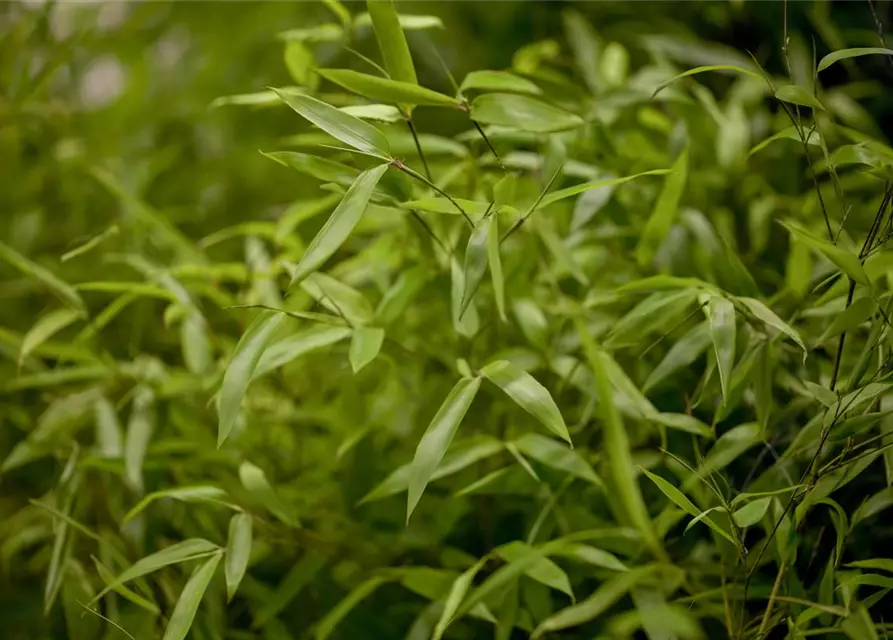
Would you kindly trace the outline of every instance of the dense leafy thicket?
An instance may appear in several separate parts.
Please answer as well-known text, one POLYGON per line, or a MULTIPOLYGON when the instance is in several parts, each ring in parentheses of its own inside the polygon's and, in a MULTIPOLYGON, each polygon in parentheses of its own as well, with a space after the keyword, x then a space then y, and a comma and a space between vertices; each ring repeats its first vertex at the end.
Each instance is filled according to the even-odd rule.
MULTIPOLYGON (((775 43, 748 53, 686 35, 660 8, 662 28, 644 34, 607 10, 597 30, 578 7, 530 3, 513 9, 562 27, 503 56, 495 41, 489 69, 460 54, 467 35, 449 28, 479 9, 437 6, 440 17, 402 11, 390 0, 345 4, 321 3, 234 5, 110 4, 93 7, 9 5, 3 14, 0 138, 4 168, 0 252, 0 496, 0 611, 10 638, 532 638, 883 638, 888 633, 893 569, 885 521, 893 504, 893 332, 890 325, 893 152, 883 130, 893 66, 881 16, 869 2, 858 30, 838 30, 823 3, 776 12, 775 43)), ((705 11, 725 25, 744 18, 742 2, 705 11)))

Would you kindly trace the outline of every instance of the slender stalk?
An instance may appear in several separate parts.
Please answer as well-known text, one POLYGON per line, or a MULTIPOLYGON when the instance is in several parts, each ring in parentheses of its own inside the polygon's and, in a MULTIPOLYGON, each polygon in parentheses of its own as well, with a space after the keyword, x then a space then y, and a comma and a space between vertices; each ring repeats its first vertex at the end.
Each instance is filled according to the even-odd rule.
POLYGON ((414 209, 410 209, 411 214, 420 224, 444 252, 448 255, 453 255, 450 250, 436 234, 424 218, 414 209))
POLYGON ((472 122, 494 157, 501 168, 505 171, 505 166, 502 161, 495 148, 486 134, 478 122, 472 120, 472 122))
POLYGON ((411 177, 421 182, 449 200, 463 216, 471 227, 474 228, 474 223, 463 208, 448 194, 431 181, 396 159, 392 159, 391 164, 396 168, 402 171, 411 177))
POLYGON ((787 568, 787 563, 786 561, 782 563, 773 586, 757 635, 758 639, 765 636, 769 629, 769 620, 782 580, 787 568))
POLYGON ((424 168, 427 179, 433 183, 433 180, 427 160, 422 149, 418 135, 411 117, 407 117, 406 122, 413 138, 417 152, 424 168))
POLYGON ((529 218, 536 209, 542 200, 549 191, 556 180, 561 173, 563 166, 562 164, 555 172, 545 187, 539 195, 536 200, 522 216, 512 224, 500 240, 500 244, 506 240, 511 235, 529 218))

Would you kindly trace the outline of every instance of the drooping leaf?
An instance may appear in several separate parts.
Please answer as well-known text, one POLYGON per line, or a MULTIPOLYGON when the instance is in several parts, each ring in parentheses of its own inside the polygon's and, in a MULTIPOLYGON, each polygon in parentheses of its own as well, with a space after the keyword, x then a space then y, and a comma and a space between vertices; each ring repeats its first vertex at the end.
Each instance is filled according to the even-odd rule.
POLYGON ((529 457, 545 465, 557 470, 583 479, 596 485, 602 486, 601 480, 579 453, 548 437, 534 433, 527 433, 513 442, 515 447, 529 457))
POLYGON ((324 78, 347 89, 370 99, 387 103, 449 107, 456 108, 458 104, 456 99, 421 86, 414 82, 404 82, 375 76, 345 69, 321 69, 317 72, 324 78))
POLYGON ((476 306, 473 302, 473 296, 468 303, 463 314, 461 310, 462 298, 465 292, 465 274, 457 259, 453 258, 450 262, 451 290, 450 300, 451 304, 451 318, 453 327, 457 334, 470 338, 475 335, 480 327, 480 321, 476 306))
POLYGON ((384 134, 372 125, 313 97, 291 91, 273 89, 282 101, 300 115, 336 139, 362 152, 384 159, 391 157, 388 142, 384 134))
POLYGON ((718 296, 713 296, 709 300, 705 310, 709 324, 711 339, 719 373, 724 403, 728 402, 732 381, 732 371, 735 359, 736 323, 734 306, 728 299, 718 296))
POLYGON ((228 531, 227 544, 225 552, 225 576, 227 595, 227 600, 231 601, 237 590, 247 570, 252 544, 252 517, 246 513, 237 513, 230 520, 228 531))
POLYGON ((813 249, 820 252, 851 278, 861 284, 869 286, 870 282, 859 259, 856 255, 813 234, 794 223, 789 221, 779 221, 785 228, 801 242, 813 249))
POLYGON ((239 476, 242 484, 255 501, 261 504, 274 516, 288 526, 295 527, 300 526, 291 508, 282 499, 274 488, 269 482, 263 470, 250 462, 246 461, 239 466, 239 476))
POLYGON ((49 270, 24 256, 3 242, 0 242, 0 260, 6 262, 26 276, 36 280, 52 292, 58 299, 64 303, 80 318, 86 317, 87 309, 83 300, 77 291, 69 284, 59 278, 49 270))
POLYGON ((124 516, 121 523, 126 523, 135 517, 154 502, 167 498, 184 502, 202 502, 226 504, 227 492, 221 488, 209 485, 198 485, 194 486, 177 487, 153 492, 147 495, 124 516))
POLYGON ((488 239, 492 234, 491 229, 495 216, 488 216, 478 223, 472 231, 466 246, 464 268, 464 287, 460 309, 460 315, 464 314, 484 276, 487 267, 488 257, 488 239))
POLYGON ((838 50, 828 54, 821 59, 817 67, 817 72, 821 72, 840 60, 867 55, 880 55, 893 56, 893 50, 879 47, 866 47, 862 48, 851 48, 838 50))
POLYGON ((669 85, 685 77, 711 71, 728 71, 738 73, 763 81, 764 79, 760 74, 753 70, 733 65, 706 65, 687 70, 677 75, 670 79, 660 83, 651 96, 654 97, 669 85))
POLYGON ((782 332, 792 339, 804 351, 804 360, 808 351, 799 333, 795 330, 787 323, 782 320, 768 307, 760 301, 753 298, 743 297, 738 298, 749 310, 755 316, 769 326, 782 332))
POLYGON ((610 379, 604 355, 597 345, 583 322, 578 317, 576 327, 586 359, 595 378, 595 388, 598 398, 598 413, 601 423, 613 490, 618 493, 618 500, 629 522, 639 530, 645 543, 653 553, 663 557, 664 552, 654 530, 635 476, 629 439, 619 413, 613 401, 610 379))
POLYGON ((434 630, 431 640, 440 640, 448 627, 452 622, 474 579, 477 574, 486 562, 486 558, 483 558, 470 567, 455 579, 445 600, 442 611, 434 630))
POLYGON ((304 153, 288 151, 277 151, 275 152, 261 152, 267 157, 287 167, 293 168, 300 173, 304 173, 324 182, 331 182, 345 186, 350 186, 360 176, 360 171, 354 168, 335 161, 304 153))
POLYGON ((460 92, 464 93, 473 89, 495 92, 511 92, 538 95, 542 93, 539 87, 531 81, 506 71, 479 70, 470 72, 463 80, 460 86, 460 92))
POLYGON ((356 179, 333 212, 308 247, 297 266, 291 282, 291 287, 297 286, 310 274, 317 269, 336 252, 349 236, 365 211, 373 191, 389 165, 384 164, 366 170, 356 179))
POLYGON ((470 118, 478 123, 504 126, 537 133, 547 133, 577 128, 583 124, 583 120, 577 115, 525 95, 502 93, 486 93, 475 98, 470 105, 470 118))
POLYGON ((407 517, 408 521, 427 485, 444 456, 473 400, 480 387, 481 378, 462 378, 453 388, 436 413, 419 443, 410 469, 408 487, 407 517))
POLYGON ((560 411, 546 388, 527 372, 508 361, 500 360, 490 363, 481 369, 480 373, 503 390, 514 402, 537 419, 548 429, 570 444, 571 440, 565 423, 560 411))
POLYGON ((779 100, 796 105, 808 107, 817 110, 826 111, 825 107, 821 104, 815 96, 803 87, 796 85, 785 85, 776 90, 775 97, 779 100))
POLYGON ((164 633, 163 640, 185 640, 204 595, 220 561, 222 554, 215 553, 194 571, 184 587, 176 604, 164 633))
POLYGON ((158 570, 164 567, 194 559, 204 558, 208 556, 219 552, 220 547, 204 539, 193 538, 169 546, 155 553, 145 557, 135 563, 116 578, 95 596, 91 604, 95 602, 105 594, 128 582, 158 570))
POLYGON ((18 356, 18 365, 21 366, 34 350, 58 332, 78 320, 79 316, 78 312, 68 308, 63 308, 52 311, 41 317, 23 337, 18 356))
POLYGON ((690 515, 703 521, 713 530, 733 544, 734 540, 729 533, 714 520, 709 514, 709 510, 706 512, 700 509, 681 491, 663 478, 645 469, 641 470, 658 488, 661 492, 677 506, 690 515))
POLYGON ((493 215, 489 227, 489 232, 487 238, 487 259, 489 266, 495 301, 498 313, 501 320, 505 323, 506 319, 505 283, 499 247, 499 239, 498 216, 493 215))
POLYGON ((514 541, 497 548, 496 552, 509 563, 515 563, 531 555, 536 556, 536 560, 524 570, 524 574, 534 580, 551 588, 566 594, 573 600, 574 596, 568 576, 557 564, 526 543, 519 541, 514 541))
POLYGON ((354 373, 358 373, 363 368, 375 359, 381 348, 385 335, 384 329, 377 327, 358 327, 353 331, 349 355, 350 364, 354 373))
POLYGON ((223 378, 219 396, 218 411, 219 418, 218 429, 218 447, 225 441, 237 419, 249 383, 269 341, 284 320, 285 316, 269 311, 264 311, 256 317, 239 340, 223 378))
POLYGON ((644 265, 650 263, 661 243, 665 238, 676 217, 679 206, 687 181, 689 152, 687 146, 678 156, 666 180, 649 219, 643 231, 636 249, 636 257, 639 264, 644 265))
POLYGON ((878 311, 878 304, 869 296, 863 296, 855 299, 843 312, 836 315, 826 329, 818 339, 817 343, 822 343, 856 327, 866 321, 878 311))

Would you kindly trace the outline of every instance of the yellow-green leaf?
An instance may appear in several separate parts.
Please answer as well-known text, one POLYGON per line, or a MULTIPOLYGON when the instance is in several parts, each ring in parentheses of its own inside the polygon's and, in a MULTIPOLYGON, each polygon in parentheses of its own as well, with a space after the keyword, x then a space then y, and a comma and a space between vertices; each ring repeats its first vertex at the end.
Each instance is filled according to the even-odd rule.
POLYGON ((4 243, 0 241, 0 261, 4 261, 25 275, 38 281, 48 289, 81 318, 86 317, 87 311, 84 301, 73 287, 42 266, 32 261, 4 243))
POLYGON ((851 48, 835 51, 823 57, 816 68, 819 73, 838 61, 855 57, 867 55, 880 55, 893 56, 893 50, 879 47, 866 47, 864 48, 851 48))
POLYGON ((728 299, 718 296, 711 296, 705 310, 709 324, 710 333, 718 368, 723 399, 727 403, 731 389, 731 377, 735 359, 736 335, 736 322, 734 306, 728 299))
POLYGON ((528 96, 504 93, 488 93, 476 97, 472 102, 470 108, 470 118, 477 123, 499 125, 536 133, 547 133, 577 128, 585 122, 577 115, 528 96))
POLYGON ((349 359, 352 369, 355 374, 375 359, 381 348, 385 335, 384 329, 377 327, 356 327, 353 332, 349 353, 349 359))
POLYGON ((491 225, 496 215, 492 215, 485 218, 475 226, 470 235, 466 248, 464 262, 464 286, 460 308, 460 315, 464 314, 479 286, 486 271, 488 259, 488 239, 491 234, 491 225))
POLYGON ((811 248, 820 252, 846 274, 855 281, 866 286, 870 286, 870 281, 864 269, 858 256, 828 241, 818 237, 795 223, 788 221, 779 221, 785 228, 800 241, 811 248))
POLYGON ((524 93, 536 95, 543 93, 538 86, 526 79, 514 74, 505 71, 479 70, 468 73, 460 86, 460 92, 466 92, 471 89, 498 92, 507 92, 524 93))
POLYGON ((250 462, 246 461, 239 466, 239 476, 242 484, 255 501, 261 504, 272 514, 286 525, 294 527, 299 525, 290 508, 281 498, 268 480, 263 470, 250 462))
POLYGON ((407 512, 407 522, 414 510, 424 490, 444 456, 473 400, 479 390, 481 382, 479 377, 461 379, 453 388, 436 413, 417 447, 409 474, 407 512))
POLYGON ((785 85, 776 90, 775 95, 776 99, 792 104, 804 106, 812 109, 826 111, 825 107, 821 104, 815 96, 803 87, 796 85, 785 85))
POLYGON ((227 542, 225 553, 225 576, 227 595, 227 601, 232 600, 247 570, 252 544, 252 517, 246 513, 237 513, 230 519, 227 542))
POLYGON ((19 347, 18 366, 21 367, 25 361, 35 349, 41 345, 59 331, 78 320, 80 316, 75 310, 68 308, 54 310, 40 317, 31 329, 25 334, 19 347))
POLYGON ((200 603, 221 559, 221 554, 215 553, 193 572, 183 589, 166 628, 163 640, 184 640, 187 635, 195 617, 200 603))
POLYGON ((636 258, 640 265, 648 264, 652 260, 657 249, 668 233, 675 219, 681 198, 686 185, 688 169, 688 148, 686 147, 677 158, 660 194, 650 217, 643 231, 636 249, 636 258))
POLYGON ((348 90, 373 100, 388 103, 430 106, 437 106, 457 108, 458 104, 455 98, 432 90, 413 83, 383 78, 346 69, 321 69, 317 72, 328 80, 348 90))

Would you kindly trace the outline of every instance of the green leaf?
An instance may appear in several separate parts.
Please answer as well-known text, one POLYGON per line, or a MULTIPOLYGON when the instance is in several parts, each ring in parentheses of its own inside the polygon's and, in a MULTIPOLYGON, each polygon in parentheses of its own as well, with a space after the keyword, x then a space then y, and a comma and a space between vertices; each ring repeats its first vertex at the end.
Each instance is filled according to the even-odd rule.
POLYGON ((123 572, 94 597, 90 604, 94 604, 97 600, 110 591, 115 590, 123 584, 168 566, 195 559, 204 558, 210 555, 219 553, 220 547, 204 539, 192 538, 169 546, 162 550, 141 559, 123 572))
POLYGON ((54 310, 42 316, 24 336, 19 349, 18 360, 18 366, 21 367, 34 350, 48 340, 59 331, 70 325, 79 319, 79 314, 74 310, 67 308, 54 310))
POLYGON ((476 334, 480 326, 480 319, 475 305, 470 301, 464 313, 460 312, 462 299, 465 291, 465 274, 457 259, 453 258, 450 262, 451 290, 451 317, 454 330, 461 336, 471 337, 476 334))
POLYGON ((767 495, 767 497, 759 498, 750 502, 736 510, 732 516, 737 526, 743 528, 749 527, 758 523, 762 519, 769 507, 772 497, 767 495))
POLYGON ((371 305, 364 295, 352 287, 324 273, 311 273, 300 285, 302 289, 312 296, 314 300, 335 314, 341 316, 349 323, 354 326, 367 324, 372 320, 374 313, 371 305))
MULTIPOLYGON (((400 205, 404 209, 420 210, 435 213, 450 215, 462 215, 450 200, 444 197, 433 197, 405 202, 400 205)), ((482 216, 491 207, 490 203, 484 202, 472 201, 459 198, 454 198, 455 202, 459 204, 469 215, 477 217, 482 216)))
POLYGON ((521 541, 514 541, 496 548, 496 552, 509 563, 517 562, 532 555, 537 559, 524 570, 524 575, 550 588, 566 594, 573 600, 574 596, 569 580, 565 572, 556 564, 533 547, 521 541))
POLYGON ((504 360, 500 360, 490 363, 481 369, 480 373, 503 390, 514 402, 537 419, 548 429, 570 444, 571 440, 561 413, 548 390, 528 373, 511 362, 504 360))
POLYGON ((816 130, 811 130, 803 132, 801 138, 801 129, 793 125, 773 135, 754 146, 750 151, 748 155, 752 155, 760 151, 775 141, 780 140, 787 139, 802 143, 802 138, 806 138, 807 145, 821 146, 821 134, 816 130))
POLYGON ((870 281, 862 266, 858 256, 814 235, 793 222, 785 221, 779 221, 785 228, 800 241, 811 248, 820 252, 852 279, 858 283, 870 287, 870 281))
POLYGON ((740 297, 736 299, 743 303, 754 316, 769 326, 782 332, 792 339, 803 351, 805 359, 808 350, 799 333, 782 320, 770 309, 762 302, 754 298, 740 297))
POLYGON ((731 386, 731 379, 735 358, 736 324, 734 305, 728 300, 719 296, 711 296, 705 310, 709 324, 711 338, 718 367, 724 404, 728 402, 731 386))
POLYGON ((105 230, 89 239, 89 240, 77 247, 64 253, 60 258, 60 262, 64 263, 70 260, 85 254, 93 249, 109 238, 119 235, 120 231, 118 226, 114 224, 105 230))
POLYGON ((279 520, 290 527, 298 527, 299 524, 294 516, 293 511, 281 498, 269 482, 263 470, 250 462, 246 461, 239 466, 239 475, 241 483, 255 501, 262 505, 279 520))
POLYGON ((407 508, 407 523, 424 490, 444 456, 473 400, 480 387, 481 378, 464 378, 457 382, 436 413, 418 444, 409 474, 407 508))
POLYGON ((252 546, 252 517, 246 513, 237 513, 231 518, 228 530, 227 545, 225 553, 225 576, 227 595, 227 600, 231 601, 237 590, 247 570, 252 546))
POLYGON ((353 331, 349 354, 349 359, 352 369, 355 374, 376 358, 381 348, 385 335, 384 329, 377 327, 358 327, 353 331))
POLYGON ((125 475, 131 486, 141 492, 143 485, 142 473, 144 460, 154 428, 153 421, 153 407, 155 400, 155 395, 151 388, 141 384, 135 390, 131 414, 128 421, 124 449, 124 457, 125 475))
POLYGON ((758 73, 752 70, 732 65, 707 65, 691 69, 677 75, 670 79, 660 83, 653 93, 652 98, 654 97, 669 85, 685 77, 711 71, 731 71, 737 73, 743 74, 761 81, 765 79, 758 73))
POLYGON ((488 259, 488 238, 492 235, 491 226, 496 216, 492 215, 485 218, 475 226, 470 235, 465 253, 464 272, 464 288, 460 305, 460 315, 464 314, 479 286, 486 271, 488 259))
POLYGON ((572 129, 582 126, 584 122, 579 116, 536 99, 522 95, 503 93, 488 93, 475 97, 470 106, 470 117, 477 123, 499 125, 537 133, 547 133, 572 129))
POLYGON ((613 401, 609 371, 609 366, 606 362, 604 353, 600 350, 581 319, 576 317, 576 327, 586 359, 595 378, 595 391, 598 398, 598 413, 602 426, 606 458, 609 466, 612 489, 617 492, 619 502, 628 520, 641 533, 643 540, 652 552, 663 558, 664 552, 655 532, 636 479, 629 440, 620 415, 613 401))
POLYGON ((811 108, 817 110, 826 111, 825 107, 821 104, 815 96, 803 87, 796 85, 785 85, 776 90, 775 96, 778 100, 797 105, 811 108))
POLYGON ((821 72, 840 60, 867 55, 880 55, 893 56, 893 50, 885 48, 875 47, 867 47, 863 48, 850 48, 835 51, 823 57, 817 67, 817 72, 821 72))
POLYGON ((893 559, 885 558, 876 558, 872 559, 851 562, 846 564, 847 567, 863 569, 887 571, 888 572, 893 573, 893 559))
POLYGON ((184 640, 187 635, 195 617, 200 603, 221 559, 221 553, 216 553, 203 564, 196 568, 184 587, 178 600, 164 633, 163 640, 184 640))
POLYGON ((893 414, 893 411, 868 413, 846 419, 835 426, 828 436, 831 441, 840 441, 859 434, 871 428, 877 424, 882 420, 893 414))
POLYGON ((481 584, 472 591, 459 608, 456 617, 463 615, 471 610, 480 603, 487 601, 491 596, 502 592, 515 580, 537 565, 546 556, 542 550, 533 548, 529 553, 519 554, 519 558, 509 562, 495 571, 481 584))
POLYGON ((689 475, 683 484, 683 490, 689 490, 696 485, 699 481, 713 473, 722 469, 735 460, 748 450, 761 442, 761 432, 758 423, 746 423, 733 428, 725 433, 715 442, 713 446, 697 469, 696 473, 689 475))
POLYGON ((451 586, 448 594, 444 601, 443 609, 434 630, 431 640, 440 640, 448 627, 453 621, 460 606, 472 584, 472 582, 477 574, 486 562, 487 558, 482 558, 457 577, 451 586))
POLYGON ((367 0, 367 8, 385 64, 385 68, 393 79, 407 83, 418 84, 412 59, 406 39, 402 29, 394 1, 390 0, 367 0))
POLYGON ((83 300, 75 289, 69 284, 60 279, 47 269, 25 257, 11 247, 0 241, 0 261, 6 262, 26 276, 39 282, 53 293, 58 299, 64 303, 80 318, 85 318, 87 314, 87 309, 83 300))
POLYGON ((866 321, 878 311, 878 304, 869 296, 864 296, 856 299, 842 312, 834 316, 833 320, 818 339, 817 344, 823 343, 830 339, 854 328, 866 321))
POLYGON ((402 113, 395 106, 384 104, 362 104, 360 105, 350 105, 338 108, 343 112, 358 118, 366 120, 371 120, 389 124, 399 122, 404 119, 402 113))
POLYGON ((156 491, 147 495, 124 516, 121 524, 126 524, 151 504, 158 500, 168 498, 184 502, 202 502, 226 504, 225 500, 228 496, 226 491, 218 487, 206 485, 179 487, 156 491))
MULTIPOLYGON (((387 582, 388 578, 381 576, 375 576, 363 582, 354 589, 331 610, 323 618, 317 625, 314 636, 316 640, 324 640, 329 637, 339 623, 352 609, 375 591, 378 587, 387 582)), ((370 4, 374 3, 370 0, 370 4)))
POLYGON ((688 367, 706 350, 711 341, 711 336, 708 322, 704 321, 691 329, 671 347, 663 359, 651 372, 643 387, 646 392, 675 373, 688 367))
POLYGON ((300 115, 333 137, 361 152, 385 159, 390 157, 388 141, 382 132, 373 126, 324 102, 304 94, 277 89, 273 89, 282 101, 300 115))
POLYGON ((260 152, 265 156, 285 166, 313 177, 324 182, 330 182, 349 187, 360 175, 360 171, 344 164, 316 156, 298 152, 283 151, 275 152, 260 152))
POLYGON ((651 332, 658 331, 663 327, 675 325, 679 317, 695 299, 697 292, 692 290, 680 290, 682 291, 657 292, 646 298, 618 321, 614 325, 604 344, 616 348, 616 345, 637 344, 643 341, 651 332))
POLYGON ((219 418, 218 429, 218 448, 225 441, 237 419, 243 399, 251 379, 269 341, 286 316, 265 310, 254 319, 238 342, 225 372, 219 394, 218 411, 219 418))
POLYGON ((528 433, 513 441, 514 446, 520 451, 529 457, 545 465, 557 470, 580 478, 599 486, 603 485, 600 479, 579 453, 545 436, 534 433, 528 433))
MULTIPOLYGON (((503 442, 487 437, 478 437, 456 446, 452 451, 448 452, 430 477, 430 482, 456 473, 479 461, 495 455, 504 449, 503 442)), ((381 499, 400 493, 408 488, 412 468, 412 464, 406 464, 393 471, 389 476, 360 500, 360 504, 381 499)))
POLYGON ((653 565, 648 565, 630 570, 613 576, 601 584, 597 590, 587 599, 579 603, 566 608, 552 615, 538 625, 534 631, 532 638, 540 638, 547 634, 583 624, 596 618, 605 612, 637 584, 644 579, 651 576, 658 568, 653 565))
POLYGON ((629 568, 614 555, 601 549, 588 545, 576 542, 564 542, 557 540, 544 545, 551 555, 558 555, 582 563, 614 571, 629 572, 629 568))
POLYGON ((499 238, 498 215, 493 215, 489 227, 489 232, 487 238, 487 257, 489 265, 495 301, 497 309, 500 319, 504 322, 507 320, 506 315, 505 286, 504 277, 499 247, 499 238))
MULTIPOLYGON (((425 30, 437 28, 443 29, 444 25, 442 21, 439 17, 430 15, 418 15, 398 14, 398 19, 400 26, 404 31, 417 30, 425 30)), ((357 27, 366 27, 372 25, 372 19, 369 13, 364 13, 357 14, 354 22, 357 27)))
POLYGON ((689 152, 687 146, 677 158, 666 181, 643 231, 636 249, 636 257, 639 264, 643 266, 651 262, 659 246, 667 235, 676 217, 679 204, 685 188, 687 180, 689 152))
POLYGON ((349 90, 370 99, 387 103, 458 108, 458 104, 455 98, 420 86, 415 82, 403 82, 375 76, 344 69, 319 69, 318 73, 324 78, 349 90))
POLYGON ((460 86, 460 92, 464 93, 473 89, 496 92, 511 92, 537 95, 542 93, 538 86, 526 79, 514 74, 503 71, 479 70, 468 73, 460 86))
POLYGON ((347 327, 339 327, 317 326, 293 333, 283 339, 268 345, 253 371, 252 380, 293 361, 306 353, 334 344, 352 335, 352 330, 347 327))
POLYGON ((728 532, 719 525, 705 512, 700 509, 681 491, 663 478, 643 468, 642 471, 658 488, 667 498, 677 506, 690 515, 698 519, 698 521, 702 520, 713 530, 733 544, 735 544, 734 540, 728 532))
MULTIPOLYGON (((149 601, 130 589, 122 585, 118 585, 112 590, 127 600, 146 610, 154 615, 158 615, 160 612, 159 608, 153 603, 149 601)), ((115 577, 95 556, 91 556, 100 578, 107 587, 115 582, 115 577)))
POLYGON ((347 239, 363 215, 373 191, 388 168, 386 163, 363 171, 351 186, 329 218, 307 248, 298 265, 292 278, 290 287, 295 287, 333 255, 347 239))

